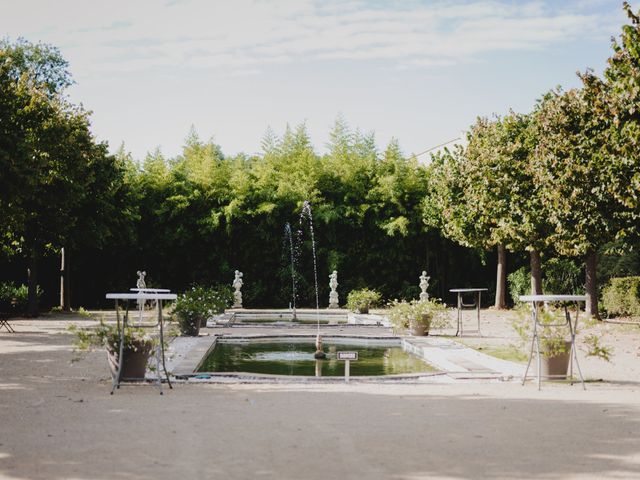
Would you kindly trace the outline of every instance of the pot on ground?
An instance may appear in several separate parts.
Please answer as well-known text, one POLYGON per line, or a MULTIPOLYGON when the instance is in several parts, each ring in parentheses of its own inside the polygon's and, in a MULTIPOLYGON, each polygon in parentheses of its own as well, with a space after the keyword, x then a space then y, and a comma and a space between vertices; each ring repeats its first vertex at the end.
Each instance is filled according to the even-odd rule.
MULTIPOLYGON (((125 349, 123 353, 124 360, 122 366, 121 379, 144 379, 147 367, 147 363, 152 351, 152 344, 140 346, 137 350, 125 349)), ((118 366, 118 351, 107 346, 107 352, 108 362, 112 378, 116 377, 118 366)))
POLYGON ((571 355, 571 342, 567 341, 563 352, 550 355, 546 351, 541 351, 540 366, 540 370, 541 376, 557 379, 566 379, 571 355))

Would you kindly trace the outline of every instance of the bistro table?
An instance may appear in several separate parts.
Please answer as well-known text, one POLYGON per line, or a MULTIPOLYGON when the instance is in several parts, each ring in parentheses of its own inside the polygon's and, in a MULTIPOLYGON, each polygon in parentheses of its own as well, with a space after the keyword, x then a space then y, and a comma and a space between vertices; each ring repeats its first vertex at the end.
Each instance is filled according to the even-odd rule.
POLYGON ((135 293, 110 293, 106 294, 106 299, 113 299, 115 303, 117 326, 117 332, 120 340, 117 370, 114 376, 111 392, 112 395, 117 387, 119 389, 123 381, 130 380, 141 380, 139 379, 128 379, 122 378, 122 373, 124 346, 125 337, 124 333, 129 321, 129 315, 128 300, 135 300, 142 304, 148 300, 156 302, 156 322, 152 324, 141 324, 136 326, 143 328, 155 329, 158 336, 158 343, 156 349, 156 369, 157 379, 156 383, 162 396, 161 366, 170 389, 173 388, 165 364, 164 339, 164 332, 162 310, 162 300, 176 300, 177 295, 169 293, 149 292, 144 289, 140 289, 143 290, 135 293), (121 322, 119 304, 120 299, 125 302, 125 313, 121 322))
POLYGON ((573 365, 574 359, 579 374, 583 389, 586 390, 583 376, 579 365, 575 343, 576 330, 580 308, 580 303, 586 302, 586 295, 551 295, 525 295, 519 297, 520 301, 531 303, 532 307, 533 329, 533 335, 529 360, 525 372, 522 384, 526 382, 528 371, 532 361, 535 346, 537 358, 537 379, 538 391, 541 387, 541 367, 540 336, 538 332, 538 328, 553 328, 568 327, 570 334, 570 366, 569 375, 572 386, 573 384, 573 365), (540 304, 549 302, 562 302, 565 315, 565 322, 550 324, 540 322, 538 311, 540 304), (570 303, 574 304, 576 308, 575 320, 572 322, 568 307, 570 303))
POLYGON ((463 329, 462 312, 465 307, 475 307, 477 311, 477 332, 481 337, 480 326, 480 316, 481 294, 489 289, 485 288, 463 288, 461 289, 451 289, 450 292, 457 293, 457 330, 455 336, 459 334, 461 338, 463 334, 463 329), (475 303, 467 304, 463 302, 463 294, 475 294, 476 298, 475 303))

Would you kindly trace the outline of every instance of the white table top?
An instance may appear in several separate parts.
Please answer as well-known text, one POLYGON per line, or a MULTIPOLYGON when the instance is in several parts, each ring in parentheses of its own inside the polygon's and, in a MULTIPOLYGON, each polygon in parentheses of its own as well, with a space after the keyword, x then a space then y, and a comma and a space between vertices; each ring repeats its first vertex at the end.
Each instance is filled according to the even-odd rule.
POLYGON ((488 289, 486 288, 465 288, 461 289, 451 289, 448 291, 456 293, 473 292, 477 292, 488 291, 488 289))
POLYGON ((122 300, 173 300, 177 299, 177 295, 168 293, 107 293, 106 296, 107 299, 122 300))
POLYGON ((578 302, 586 302, 586 295, 565 295, 547 294, 545 295, 527 295, 519 296, 519 300, 525 302, 551 302, 555 301, 578 302))
POLYGON ((169 293, 170 289, 147 288, 146 288, 130 288, 131 291, 143 292, 156 293, 169 293))

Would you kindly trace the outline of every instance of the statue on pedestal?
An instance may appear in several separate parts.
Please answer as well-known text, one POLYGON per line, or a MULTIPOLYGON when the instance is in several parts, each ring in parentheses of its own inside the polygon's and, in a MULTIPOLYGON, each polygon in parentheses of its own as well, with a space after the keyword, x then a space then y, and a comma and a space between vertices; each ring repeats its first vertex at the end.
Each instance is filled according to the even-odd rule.
POLYGON ((233 308, 242 308, 242 295, 241 290, 243 283, 242 276, 243 278, 243 273, 235 269, 235 276, 234 280, 232 284, 234 288, 234 301, 233 308))
POLYGON ((329 284, 330 288, 329 301, 329 308, 339 308, 339 297, 337 291, 338 282, 337 279, 337 272, 335 269, 329 277, 330 280, 329 284))
POLYGON ((420 297, 420 301, 428 301, 429 297, 427 290, 429 283, 430 278, 431 277, 427 276, 426 271, 423 271, 421 276, 419 278, 420 281, 419 286, 421 290, 420 297))

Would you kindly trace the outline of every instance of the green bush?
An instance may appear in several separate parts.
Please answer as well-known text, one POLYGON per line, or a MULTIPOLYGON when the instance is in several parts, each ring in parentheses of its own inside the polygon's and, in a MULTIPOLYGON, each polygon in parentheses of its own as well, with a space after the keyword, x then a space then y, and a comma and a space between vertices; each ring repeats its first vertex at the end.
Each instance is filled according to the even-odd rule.
POLYGON ((544 277, 542 282, 543 292, 551 294, 577 294, 584 289, 581 284, 581 277, 582 271, 581 266, 577 264, 575 260, 564 258, 552 258, 544 263, 543 267, 544 271, 544 277))
POLYGON ((610 315, 619 316, 640 316, 640 276, 634 276, 630 277, 622 277, 612 278, 608 284, 603 288, 603 306, 610 315))
MULTIPOLYGON (((27 311, 28 301, 28 286, 23 284, 17 285, 12 282, 8 282, 0 284, 0 312, 18 314, 23 314, 27 311)), ((37 290, 38 300, 42 295, 42 291, 38 285, 37 290)))
POLYGON ((183 335, 193 336, 198 335, 201 324, 213 315, 221 313, 233 302, 233 292, 231 287, 227 285, 219 285, 215 287, 208 287, 196 285, 184 293, 178 296, 173 311, 177 317, 179 324, 180 330, 183 335))
POLYGON ((347 308, 352 311, 360 313, 367 313, 370 308, 379 305, 381 298, 381 294, 377 291, 364 288, 365 289, 353 290, 348 294, 347 301, 347 308))
POLYGON ((529 272, 526 267, 521 267, 521 268, 513 272, 507 276, 507 281, 510 295, 514 304, 519 305, 519 296, 531 294, 531 281, 529 272))

